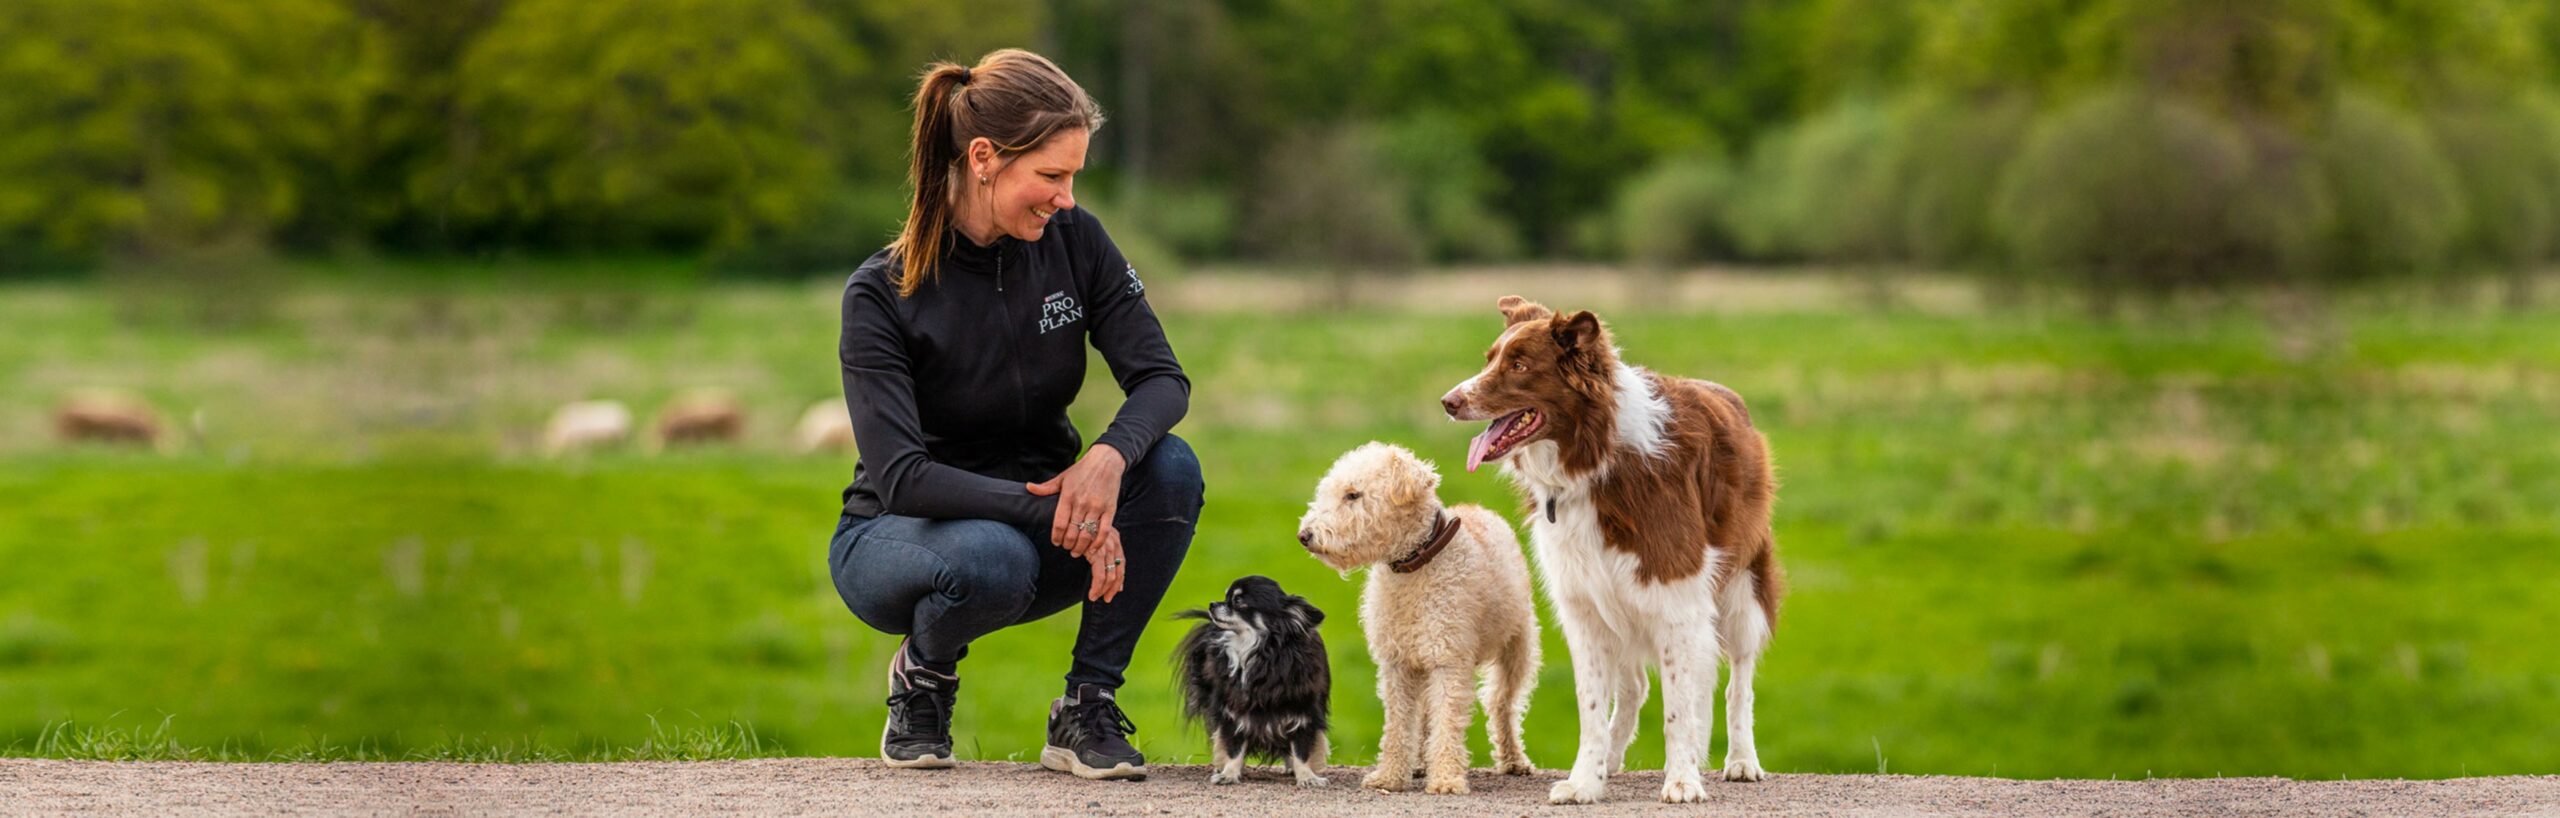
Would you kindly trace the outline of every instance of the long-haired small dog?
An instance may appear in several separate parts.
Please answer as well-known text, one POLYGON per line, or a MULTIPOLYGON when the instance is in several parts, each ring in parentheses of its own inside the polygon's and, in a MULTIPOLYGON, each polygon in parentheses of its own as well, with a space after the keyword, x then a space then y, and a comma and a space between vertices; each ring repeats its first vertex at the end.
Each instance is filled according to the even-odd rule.
POLYGON ((1183 638, 1177 656, 1184 693, 1184 716, 1205 724, 1213 750, 1212 784, 1238 783, 1247 759, 1287 764, 1299 786, 1318 787, 1328 783, 1321 773, 1327 753, 1330 678, 1329 659, 1317 629, 1326 615, 1301 597, 1287 594, 1276 581, 1255 574, 1234 581, 1223 600, 1176 616, 1204 620, 1183 638))

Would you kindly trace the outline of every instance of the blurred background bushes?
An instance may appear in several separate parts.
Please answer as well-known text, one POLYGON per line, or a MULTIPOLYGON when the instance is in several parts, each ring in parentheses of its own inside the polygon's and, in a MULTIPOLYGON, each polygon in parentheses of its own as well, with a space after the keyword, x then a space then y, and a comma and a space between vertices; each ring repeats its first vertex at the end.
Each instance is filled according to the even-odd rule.
POLYGON ((1589 7, 1532 0, 1467 4, 1334 0, 974 0, 931 4, 868 0, 254 0, 15 0, 0 11, 0 221, 0 275, 99 270, 112 263, 249 243, 286 255, 639 254, 707 259, 723 272, 800 274, 845 268, 884 243, 898 220, 912 78, 926 62, 1022 44, 1058 58, 1110 111, 1083 193, 1107 204, 1116 234, 1170 263, 1235 260, 1340 271, 1560 257, 1662 267, 1709 262, 1923 266, 2112 291, 2154 292, 2238 283, 2506 278, 2521 301, 2527 276, 2560 253, 2560 11, 2535 0, 1947 0, 1726 0, 1589 7))

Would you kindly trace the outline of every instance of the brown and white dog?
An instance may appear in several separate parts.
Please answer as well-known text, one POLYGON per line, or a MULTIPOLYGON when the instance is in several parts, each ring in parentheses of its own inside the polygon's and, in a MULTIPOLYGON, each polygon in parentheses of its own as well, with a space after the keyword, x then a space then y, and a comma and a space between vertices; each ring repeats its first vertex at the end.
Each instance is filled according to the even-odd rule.
POLYGON ((1443 396, 1443 409, 1455 420, 1492 422, 1471 444, 1467 468, 1497 460, 1528 502, 1534 553, 1571 652, 1580 722, 1579 748, 1570 775, 1549 791, 1552 803, 1590 803, 1602 797, 1606 775, 1621 766, 1647 692, 1646 665, 1659 662, 1665 701, 1666 765, 1662 801, 1693 802, 1706 797, 1699 769, 1707 751, 1719 654, 1728 662, 1726 781, 1756 781, 1764 776, 1753 739, 1752 676, 1757 657, 1770 640, 1782 589, 1770 517, 1776 484, 1766 445, 1737 393, 1711 382, 1656 374, 1622 363, 1606 329, 1588 310, 1565 317, 1516 295, 1498 302, 1508 324, 1487 353, 1486 368, 1443 396))

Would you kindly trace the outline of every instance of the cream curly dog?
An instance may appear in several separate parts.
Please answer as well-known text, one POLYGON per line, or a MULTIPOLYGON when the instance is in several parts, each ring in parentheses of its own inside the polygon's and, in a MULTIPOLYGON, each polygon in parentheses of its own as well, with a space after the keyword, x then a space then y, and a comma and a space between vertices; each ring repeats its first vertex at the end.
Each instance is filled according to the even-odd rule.
POLYGON ((1300 541, 1312 555, 1341 572, 1371 567, 1359 612, 1370 653, 1379 668, 1378 687, 1386 715, 1378 766, 1362 781, 1365 786, 1392 791, 1410 786, 1418 749, 1426 754, 1426 792, 1438 794, 1465 793, 1470 754, 1465 738, 1472 718, 1470 690, 1480 669, 1486 671, 1481 693, 1499 773, 1526 775, 1535 771, 1522 746, 1520 729, 1540 662, 1538 628, 1527 566, 1517 537, 1504 518, 1478 505, 1443 507, 1435 492, 1441 480, 1432 466, 1402 447, 1372 441, 1341 456, 1320 483, 1300 528, 1300 541))

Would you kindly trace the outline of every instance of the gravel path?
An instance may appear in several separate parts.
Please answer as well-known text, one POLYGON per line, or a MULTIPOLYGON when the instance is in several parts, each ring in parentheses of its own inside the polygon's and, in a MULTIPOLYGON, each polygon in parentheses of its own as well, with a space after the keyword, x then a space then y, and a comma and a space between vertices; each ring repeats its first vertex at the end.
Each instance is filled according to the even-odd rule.
POLYGON ((693 814, 716 813, 937 816, 947 814, 1064 815, 1409 815, 1477 818, 1544 813, 1584 816, 1632 814, 1771 815, 2560 815, 2560 776, 2414 781, 2293 781, 2278 779, 2107 781, 2036 781, 1918 776, 1778 775, 1758 784, 1711 784, 1709 803, 1675 808, 1655 802, 1660 772, 1634 772, 1611 780, 1610 800, 1592 807, 1558 808, 1544 805, 1544 792, 1557 773, 1507 778, 1479 774, 1469 797, 1376 793, 1354 786, 1357 769, 1336 769, 1333 788, 1300 791, 1276 773, 1255 773, 1239 786, 1212 787, 1204 767, 1162 766, 1144 783, 1085 782, 1023 764, 972 763, 947 771, 895 771, 867 759, 776 759, 731 762, 497 765, 433 763, 225 764, 0 760, 0 816, 111 813, 184 814, 693 814))

